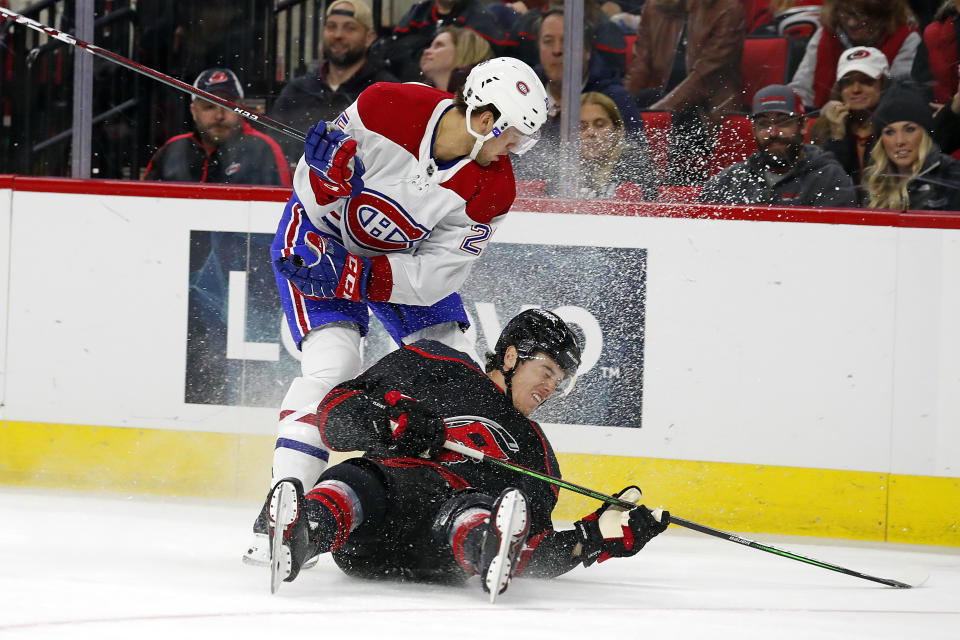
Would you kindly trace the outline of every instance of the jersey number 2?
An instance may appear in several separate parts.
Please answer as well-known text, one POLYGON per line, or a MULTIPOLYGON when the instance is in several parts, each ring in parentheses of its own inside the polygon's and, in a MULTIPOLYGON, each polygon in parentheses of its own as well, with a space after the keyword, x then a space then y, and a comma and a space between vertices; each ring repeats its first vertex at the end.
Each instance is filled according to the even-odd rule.
POLYGON ((489 239, 491 233, 491 229, 488 225, 476 224, 470 228, 474 233, 465 238, 462 243, 460 249, 475 256, 479 256, 483 250, 482 243, 489 239))

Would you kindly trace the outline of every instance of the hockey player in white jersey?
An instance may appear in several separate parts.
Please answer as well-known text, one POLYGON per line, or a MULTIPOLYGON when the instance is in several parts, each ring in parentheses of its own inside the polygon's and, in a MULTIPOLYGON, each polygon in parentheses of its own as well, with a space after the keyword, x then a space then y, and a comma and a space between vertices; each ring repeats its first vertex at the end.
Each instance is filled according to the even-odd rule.
MULTIPOLYGON (((311 487, 327 465, 329 452, 316 428, 318 404, 335 385, 361 373, 360 340, 366 335, 371 311, 399 345, 428 337, 479 359, 464 332, 469 322, 457 291, 515 199, 515 182, 508 153, 521 154, 533 146, 546 119, 546 92, 532 68, 513 58, 496 58, 475 66, 457 96, 420 84, 377 83, 369 88, 332 123, 321 122, 310 129, 294 178, 294 192, 285 209, 271 251, 283 307, 293 339, 302 352, 301 375, 293 380, 282 402, 272 470, 273 480, 294 477, 311 487)), ((244 559, 253 564, 267 563, 266 522, 263 513, 254 525, 255 539, 244 559)))

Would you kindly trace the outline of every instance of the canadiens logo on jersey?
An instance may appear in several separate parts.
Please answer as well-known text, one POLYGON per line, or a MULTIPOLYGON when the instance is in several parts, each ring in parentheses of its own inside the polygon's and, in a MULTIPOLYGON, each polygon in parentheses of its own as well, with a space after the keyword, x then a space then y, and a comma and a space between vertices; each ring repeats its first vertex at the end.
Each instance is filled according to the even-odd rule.
POLYGON ((350 199, 345 212, 345 228, 351 239, 358 245, 377 252, 385 252, 405 251, 426 236, 429 230, 416 222, 399 204, 382 194, 365 189, 362 193, 350 199))
MULTIPOLYGON (((447 438, 479 451, 489 456, 505 460, 510 460, 509 454, 519 452, 519 445, 513 436, 499 424, 484 417, 470 416, 460 416, 443 420, 447 427, 447 438)), ((439 462, 456 463, 467 461, 461 454, 450 451, 446 451, 438 456, 439 462)))

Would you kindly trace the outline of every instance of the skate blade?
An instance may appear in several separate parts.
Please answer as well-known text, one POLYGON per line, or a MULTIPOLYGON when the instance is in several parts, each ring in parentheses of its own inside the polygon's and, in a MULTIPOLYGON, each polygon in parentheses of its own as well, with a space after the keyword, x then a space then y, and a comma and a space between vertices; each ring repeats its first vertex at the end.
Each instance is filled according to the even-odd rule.
POLYGON ((279 587, 280 583, 290 575, 292 564, 291 556, 289 548, 283 544, 284 534, 288 527, 297 520, 298 512, 297 494, 295 487, 291 483, 282 482, 276 486, 271 498, 268 517, 273 525, 270 547, 271 593, 275 594, 279 587))
POLYGON ((486 585, 490 595, 489 600, 491 604, 495 602, 498 595, 504 592, 509 584, 513 560, 511 556, 518 537, 522 535, 527 529, 527 511, 525 497, 517 490, 504 496, 496 515, 494 523, 500 538, 500 545, 497 555, 493 560, 485 576, 486 585))

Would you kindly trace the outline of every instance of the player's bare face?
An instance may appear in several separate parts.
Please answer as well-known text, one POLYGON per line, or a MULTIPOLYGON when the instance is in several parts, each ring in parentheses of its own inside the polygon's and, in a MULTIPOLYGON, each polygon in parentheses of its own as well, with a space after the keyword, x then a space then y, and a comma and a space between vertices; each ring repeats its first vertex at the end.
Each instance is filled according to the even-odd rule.
POLYGON ((525 137, 513 127, 509 127, 499 135, 488 140, 483 144, 477 155, 476 162, 482 166, 487 166, 502 156, 506 156, 507 154, 516 150, 525 137))
POLYGON ((563 382, 566 375, 553 359, 541 353, 537 353, 534 358, 519 360, 511 380, 512 397, 514 406, 525 416, 529 416, 535 409, 552 397, 563 382))
POLYGON ((326 18, 323 31, 323 58, 332 65, 339 67, 349 67, 361 59, 364 55, 369 44, 369 30, 362 24, 353 18, 348 16, 334 14, 326 18))
POLYGON ((217 145, 221 144, 238 134, 242 127, 242 119, 240 115, 232 111, 203 100, 195 100, 191 105, 190 109, 197 129, 203 141, 208 144, 217 145))

